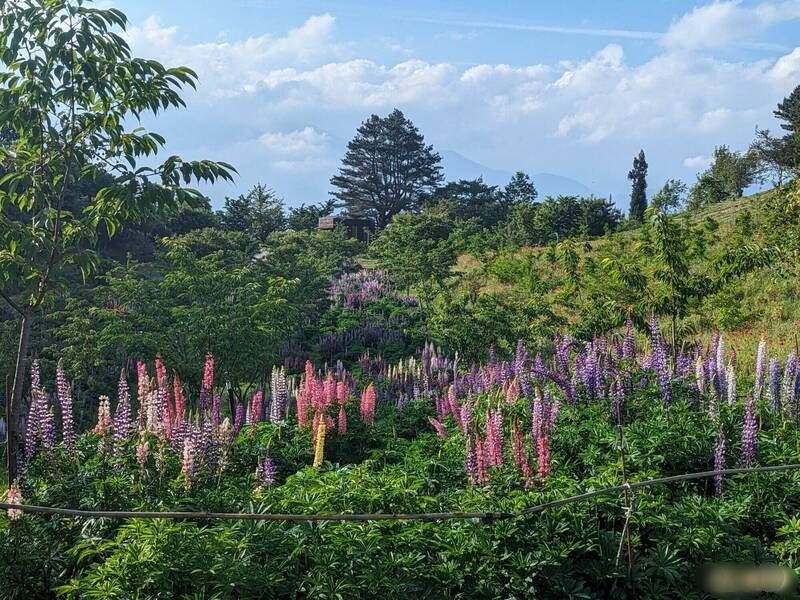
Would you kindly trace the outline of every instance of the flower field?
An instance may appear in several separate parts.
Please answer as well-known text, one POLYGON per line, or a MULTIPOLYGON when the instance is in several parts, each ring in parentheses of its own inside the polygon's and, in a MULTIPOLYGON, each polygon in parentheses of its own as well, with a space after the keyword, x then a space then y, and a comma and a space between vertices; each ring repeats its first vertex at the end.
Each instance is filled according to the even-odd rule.
MULTIPOLYGON (((796 354, 774 358, 762 340, 755 357, 735 356, 718 334, 707 347, 694 346, 671 355, 655 320, 648 339, 637 341, 631 321, 623 333, 584 342, 557 336, 547 356, 518 344, 513 360, 500 361, 490 353, 484 364, 465 366, 427 344, 419 355, 392 364, 366 354, 350 371, 342 365, 315 367, 309 360, 297 375, 275 367, 268 384, 231 408, 217 382, 214 357, 207 355, 202 379, 193 395, 158 355, 151 366, 139 361, 134 375, 122 372, 114 400, 102 396, 92 431, 76 436, 66 365, 58 363, 53 394, 42 383, 38 362, 31 370, 32 401, 27 419, 23 475, 8 493, 9 501, 95 510, 176 510, 312 514, 474 511, 507 512, 622 482, 623 470, 630 481, 697 471, 797 462, 800 383, 796 354)), ((625 508, 620 497, 607 496, 524 518, 495 522, 270 523, 84 519, 36 516, 10 510, 2 527, 3 579, 41 591, 50 587, 69 597, 176 597, 200 589, 206 597, 287 597, 299 592, 309 597, 362 597, 365 588, 396 598, 413 593, 426 597, 571 596, 690 596, 699 592, 693 580, 697 566, 709 561, 779 559, 797 565, 800 498, 798 472, 721 477, 638 491, 630 522, 631 553, 621 551, 625 508)))

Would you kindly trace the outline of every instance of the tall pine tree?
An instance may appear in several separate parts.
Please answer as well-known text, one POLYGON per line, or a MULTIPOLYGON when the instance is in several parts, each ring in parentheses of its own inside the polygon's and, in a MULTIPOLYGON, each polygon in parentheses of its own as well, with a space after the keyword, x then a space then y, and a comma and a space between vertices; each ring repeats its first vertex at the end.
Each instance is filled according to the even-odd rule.
POLYGON ((629 172, 627 177, 632 183, 631 199, 630 203, 629 218, 633 221, 640 223, 643 221, 644 214, 647 207, 647 201, 646 192, 647 184, 646 180, 648 165, 646 161, 644 151, 640 150, 638 156, 634 158, 633 167, 629 172))
POLYGON ((331 183, 335 189, 331 193, 350 214, 371 217, 379 228, 383 228, 389 224, 393 216, 402 211, 416 208, 422 198, 432 193, 443 179, 440 164, 441 158, 430 145, 426 146, 422 135, 409 119, 397 108, 384 119, 374 114, 359 127, 355 136, 350 142, 338 174, 331 178, 331 183))

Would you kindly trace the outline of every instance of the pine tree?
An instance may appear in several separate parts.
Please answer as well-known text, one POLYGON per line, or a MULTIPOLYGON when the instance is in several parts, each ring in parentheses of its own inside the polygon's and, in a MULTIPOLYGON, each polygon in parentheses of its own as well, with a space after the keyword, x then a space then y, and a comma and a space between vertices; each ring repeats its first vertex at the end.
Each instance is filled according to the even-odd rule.
POLYGON ((359 127, 355 136, 350 142, 338 174, 331 178, 331 183, 336 189, 331 193, 350 214, 373 218, 378 228, 383 228, 388 225, 393 216, 404 210, 412 210, 418 207, 420 200, 434 191, 443 178, 439 164, 441 159, 431 146, 424 145, 424 138, 410 120, 406 118, 397 108, 384 119, 374 114, 359 127))
POLYGON ((648 165, 646 161, 644 151, 640 150, 638 156, 634 158, 633 167, 629 172, 627 178, 632 181, 632 186, 629 217, 632 221, 640 223, 643 221, 645 211, 647 208, 647 201, 646 192, 647 184, 646 180, 648 165))
POLYGON ((772 112, 778 120, 782 121, 781 128, 789 132, 800 133, 800 85, 798 85, 787 98, 778 104, 778 109, 772 112))

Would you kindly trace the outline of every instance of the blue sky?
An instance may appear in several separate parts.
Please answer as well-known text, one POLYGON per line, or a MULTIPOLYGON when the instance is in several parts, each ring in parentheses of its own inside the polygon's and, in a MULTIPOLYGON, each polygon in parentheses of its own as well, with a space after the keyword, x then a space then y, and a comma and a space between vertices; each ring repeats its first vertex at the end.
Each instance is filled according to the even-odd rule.
POLYGON ((216 206, 259 180, 270 186, 291 206, 326 199, 328 182, 357 126, 372 113, 385 114, 397 106, 411 118, 437 150, 455 152, 494 170, 556 173, 576 180, 625 206, 628 183, 625 178, 634 154, 644 147, 650 166, 650 192, 673 176, 691 183, 718 143, 746 149, 756 126, 776 127, 770 111, 800 80, 800 0, 700 3, 658 0, 646 2, 349 2, 232 0, 224 2, 113 0, 130 18, 128 37, 136 54, 194 68, 200 76, 199 91, 187 95, 188 109, 166 113, 147 125, 167 136, 168 150, 189 157, 229 160, 240 172, 236 184, 204 188, 216 206))

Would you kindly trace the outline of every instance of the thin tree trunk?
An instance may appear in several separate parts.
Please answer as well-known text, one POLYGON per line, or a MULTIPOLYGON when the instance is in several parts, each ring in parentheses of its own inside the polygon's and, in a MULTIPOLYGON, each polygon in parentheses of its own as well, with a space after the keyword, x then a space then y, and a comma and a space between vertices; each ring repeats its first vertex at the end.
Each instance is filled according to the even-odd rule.
POLYGON ((30 342, 30 336, 32 321, 32 311, 28 308, 21 317, 20 334, 14 378, 11 395, 8 399, 6 407, 7 423, 7 469, 9 485, 17 478, 18 470, 18 433, 21 424, 22 404, 22 394, 24 383, 24 378, 30 342))

